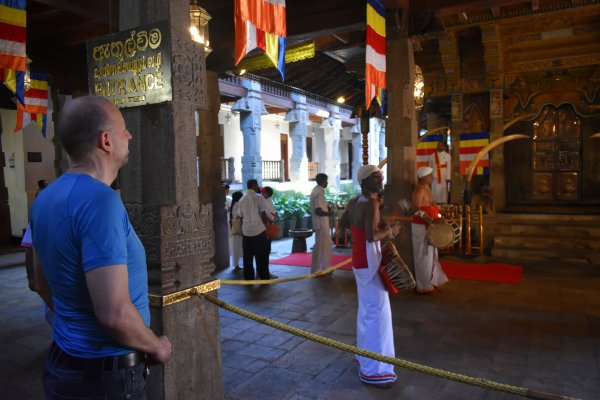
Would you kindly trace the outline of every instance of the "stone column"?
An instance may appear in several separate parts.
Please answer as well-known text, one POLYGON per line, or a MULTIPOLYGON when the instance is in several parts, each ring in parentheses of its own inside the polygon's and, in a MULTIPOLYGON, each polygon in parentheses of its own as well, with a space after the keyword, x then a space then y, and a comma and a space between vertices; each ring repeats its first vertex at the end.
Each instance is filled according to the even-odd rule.
POLYGON ((253 179, 258 180, 260 186, 262 186, 262 158, 260 149, 261 141, 261 115, 268 114, 262 100, 260 83, 252 80, 242 79, 242 85, 247 88, 247 96, 238 100, 232 108, 232 111, 238 111, 240 114, 240 128, 244 137, 244 152, 242 158, 242 185, 245 185, 248 180, 253 179))
POLYGON ((323 172, 328 176, 330 184, 339 187, 340 183, 340 167, 339 144, 341 132, 341 120, 338 106, 333 105, 329 107, 330 117, 324 120, 321 126, 324 132, 324 139, 325 147, 324 152, 325 156, 323 172))
MULTIPOLYGON (((214 253, 213 205, 210 201, 214 188, 202 173, 200 183, 204 196, 200 200, 196 178, 197 164, 196 137, 199 127, 196 122, 207 108, 205 54, 201 46, 191 40, 189 32, 189 0, 128 0, 120 2, 120 27, 124 30, 168 19, 171 39, 171 54, 163 54, 163 58, 170 59, 172 66, 172 100, 158 104, 122 109, 127 126, 133 136, 130 145, 129 163, 121 172, 121 193, 132 222, 146 250, 150 294, 161 296, 214 280, 211 274, 216 269, 211 259, 214 253)), ((148 399, 183 399, 200 392, 204 398, 223 399, 219 331, 218 308, 200 297, 196 296, 166 307, 151 306, 152 328, 157 334, 167 334, 173 346, 172 360, 164 366, 152 366, 148 382, 148 399)), ((200 134, 218 135, 218 125, 213 121, 205 121, 214 125, 211 131, 200 134)), ((208 151, 200 154, 201 158, 214 157, 213 163, 218 165, 219 155, 213 156, 208 151)))
POLYGON ((289 132, 292 142, 292 153, 290 161, 290 180, 292 183, 297 182, 302 182, 304 183, 308 181, 308 159, 306 153, 306 143, 307 131, 308 113, 306 103, 306 96, 296 93, 292 93, 291 97, 296 105, 295 109, 288 112, 285 117, 285 121, 289 121, 289 132))
MULTIPOLYGON (((388 149, 387 178, 385 190, 385 200, 387 211, 390 215, 405 215, 410 212, 401 206, 402 202, 411 200, 413 187, 416 182, 416 174, 415 167, 416 163, 417 127, 414 98, 414 64, 413 49, 406 30, 408 23, 408 10, 389 10, 386 16, 387 34, 387 51, 386 55, 387 67, 386 79, 387 83, 388 109, 388 118, 386 122, 386 128, 394 135, 386 135, 386 145, 388 149)), ((408 265, 413 265, 411 227, 409 223, 405 223, 395 243, 402 257, 408 265)))
POLYGON ((352 135, 352 178, 354 183, 359 184, 357 180, 357 176, 359 168, 363 165, 362 162, 362 133, 360 127, 360 122, 354 125, 353 125, 350 131, 352 135))

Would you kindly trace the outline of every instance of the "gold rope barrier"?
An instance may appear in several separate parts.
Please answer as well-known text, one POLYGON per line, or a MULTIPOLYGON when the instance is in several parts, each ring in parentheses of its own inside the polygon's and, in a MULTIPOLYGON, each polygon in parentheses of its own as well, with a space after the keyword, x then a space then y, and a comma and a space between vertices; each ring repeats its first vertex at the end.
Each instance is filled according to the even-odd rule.
POLYGON ((303 338, 347 352, 395 365, 399 367, 420 372, 450 380, 492 390, 509 393, 529 398, 541 400, 579 400, 572 397, 560 396, 553 394, 536 391, 525 388, 499 383, 489 380, 456 373, 432 367, 393 357, 386 356, 314 334, 310 332, 286 325, 281 323, 247 311, 222 301, 210 295, 198 293, 197 295, 222 308, 258 322, 303 338))
POLYGON ((344 266, 352 262, 351 258, 348 259, 326 269, 315 273, 307 274, 288 278, 284 278, 265 280, 220 280, 221 284, 244 285, 267 284, 271 284, 296 281, 315 277, 320 276, 327 274, 344 266))

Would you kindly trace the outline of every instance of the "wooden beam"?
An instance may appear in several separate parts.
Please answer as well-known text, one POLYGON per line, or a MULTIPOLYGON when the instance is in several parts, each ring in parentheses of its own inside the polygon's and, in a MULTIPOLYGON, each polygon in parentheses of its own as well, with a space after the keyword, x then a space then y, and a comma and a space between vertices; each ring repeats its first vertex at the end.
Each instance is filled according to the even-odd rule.
MULTIPOLYGON (((35 2, 59 9, 65 12, 81 16, 99 23, 106 24, 110 24, 108 8, 105 6, 106 2, 83 0, 76 1, 60 0, 32 0, 35 2)), ((119 20, 119 11, 118 7, 112 7, 112 22, 114 26, 118 26, 119 20)))

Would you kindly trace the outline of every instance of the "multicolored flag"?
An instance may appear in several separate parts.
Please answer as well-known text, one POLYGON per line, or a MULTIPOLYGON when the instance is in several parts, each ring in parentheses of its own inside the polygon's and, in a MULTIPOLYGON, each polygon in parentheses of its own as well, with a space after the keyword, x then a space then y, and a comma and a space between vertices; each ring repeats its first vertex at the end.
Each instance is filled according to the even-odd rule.
POLYGON ((0 0, 0 68, 16 71, 25 71, 26 65, 26 0, 0 0))
MULTIPOLYGON (((460 156, 460 174, 465 176, 469 166, 479 151, 489 144, 489 139, 490 137, 489 132, 476 132, 474 133, 466 133, 460 134, 459 154, 460 156)), ((473 173, 475 175, 480 175, 489 174, 489 153, 486 153, 477 164, 473 173)))
POLYGON ((3 82, 6 87, 14 93, 18 101, 22 104, 24 104, 25 80, 25 71, 17 71, 9 69, 4 69, 0 68, 0 82, 3 82))
POLYGON ((443 140, 443 134, 433 134, 426 137, 417 144, 416 155, 416 169, 420 168, 420 167, 429 165, 429 159, 430 155, 437 151, 438 142, 443 140))
POLYGON ((263 51, 279 71, 283 80, 284 76, 286 39, 287 33, 285 0, 236 0, 234 8, 235 36, 235 65, 239 64, 243 58, 253 50, 259 47, 263 51))
POLYGON ((30 72, 30 86, 25 92, 24 105, 17 103, 17 120, 15 132, 22 130, 27 125, 31 122, 36 122, 40 128, 44 137, 46 136, 46 121, 48 105, 48 79, 46 74, 30 72))
POLYGON ((375 97, 381 107, 383 107, 383 95, 382 91, 386 88, 386 37, 385 8, 381 1, 377 0, 367 0, 367 7, 366 46, 365 92, 366 98, 366 107, 369 107, 375 97))

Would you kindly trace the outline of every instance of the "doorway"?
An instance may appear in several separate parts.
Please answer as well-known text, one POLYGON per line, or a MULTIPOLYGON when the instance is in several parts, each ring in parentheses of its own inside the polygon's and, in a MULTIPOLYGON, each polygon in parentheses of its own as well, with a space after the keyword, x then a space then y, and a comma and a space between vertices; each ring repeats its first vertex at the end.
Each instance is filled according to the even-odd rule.
POLYGON ((289 181, 289 170, 288 143, 288 135, 286 134, 280 134, 280 139, 281 159, 283 160, 284 166, 284 179, 285 181, 289 181))

